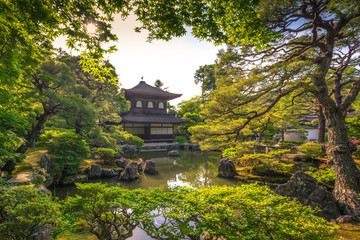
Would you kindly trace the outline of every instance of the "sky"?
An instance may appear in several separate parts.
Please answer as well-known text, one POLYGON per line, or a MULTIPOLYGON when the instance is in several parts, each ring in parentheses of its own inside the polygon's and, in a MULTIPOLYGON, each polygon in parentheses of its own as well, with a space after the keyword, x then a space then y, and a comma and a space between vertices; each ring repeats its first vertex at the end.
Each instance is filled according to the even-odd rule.
MULTIPOLYGON (((147 39, 147 32, 136 33, 133 29, 141 24, 136 21, 135 16, 129 16, 124 22, 120 16, 116 16, 113 25, 113 33, 117 34, 118 40, 115 44, 119 50, 109 56, 109 60, 114 66, 119 77, 119 82, 122 88, 131 88, 137 85, 142 77, 145 82, 150 85, 154 85, 155 80, 160 79, 170 92, 183 94, 180 98, 172 100, 170 103, 176 105, 183 100, 187 100, 196 95, 201 95, 201 86, 194 83, 194 75, 197 69, 202 65, 214 63, 217 53, 222 47, 215 46, 211 43, 193 38, 190 33, 180 38, 176 38, 170 41, 155 40, 150 43, 146 41, 147 39)), ((66 50, 64 39, 58 39, 55 43, 55 47, 61 47, 66 50)))

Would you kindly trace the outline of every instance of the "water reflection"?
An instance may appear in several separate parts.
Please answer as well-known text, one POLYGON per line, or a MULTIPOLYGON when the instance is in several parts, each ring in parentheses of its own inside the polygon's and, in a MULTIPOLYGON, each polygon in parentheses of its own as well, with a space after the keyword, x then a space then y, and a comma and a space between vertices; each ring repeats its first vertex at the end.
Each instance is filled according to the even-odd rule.
MULTIPOLYGON (((141 174, 140 178, 134 181, 128 182, 122 182, 117 180, 117 178, 107 179, 98 179, 90 180, 90 182, 100 182, 112 184, 129 189, 134 189, 143 188, 141 189, 160 187, 167 185, 172 186, 184 186, 197 188, 208 187, 214 185, 238 185, 237 181, 230 179, 226 179, 217 177, 217 172, 220 156, 213 153, 209 153, 196 151, 182 151, 179 158, 168 157, 166 152, 141 153, 140 156, 144 161, 150 159, 156 162, 157 172, 155 175, 141 174)), ((146 234, 146 232, 138 227, 133 230, 131 237, 127 240, 151 240, 155 239, 146 234)), ((68 195, 74 195, 77 191, 75 186, 71 187, 62 187, 56 189, 56 195, 61 198, 65 198, 68 195)))
MULTIPOLYGON (((179 158, 168 157, 166 152, 140 153, 140 157, 144 160, 150 159, 156 162, 157 170, 157 174, 153 175, 145 174, 141 174, 140 178, 136 180, 128 182, 120 182, 117 178, 107 179, 94 179, 89 182, 100 182, 112 184, 129 189, 136 189, 140 188, 144 189, 148 188, 161 187, 166 185, 175 186, 185 186, 198 188, 207 187, 214 185, 234 185, 238 184, 237 181, 230 179, 226 179, 217 177, 217 170, 219 163, 220 156, 215 153, 211 153, 195 151, 182 151, 179 158)), ((67 195, 73 195, 77 192, 75 187, 62 187, 56 189, 56 195, 61 198, 63 198, 67 195)))

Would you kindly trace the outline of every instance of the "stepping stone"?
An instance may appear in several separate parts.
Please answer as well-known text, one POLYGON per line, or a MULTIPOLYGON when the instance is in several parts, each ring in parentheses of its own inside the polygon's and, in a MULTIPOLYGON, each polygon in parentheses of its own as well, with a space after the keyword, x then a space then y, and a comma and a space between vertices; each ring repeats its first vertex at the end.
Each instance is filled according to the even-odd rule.
POLYGON ((30 182, 32 178, 32 172, 22 172, 18 173, 6 182, 9 184, 13 184, 20 183, 30 182))

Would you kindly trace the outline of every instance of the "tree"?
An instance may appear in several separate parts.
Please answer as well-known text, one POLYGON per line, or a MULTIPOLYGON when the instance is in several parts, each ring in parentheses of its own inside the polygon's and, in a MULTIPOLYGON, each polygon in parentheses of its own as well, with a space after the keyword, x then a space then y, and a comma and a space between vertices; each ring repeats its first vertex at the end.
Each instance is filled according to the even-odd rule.
MULTIPOLYGON (((163 3, 163 7, 153 3, 157 1, 146 1, 147 12, 151 12, 156 7, 168 12, 174 21, 167 25, 162 21, 157 21, 149 14, 144 14, 139 19, 146 23, 141 27, 150 30, 150 38, 163 38, 168 39, 173 36, 185 34, 185 26, 191 26, 193 34, 198 37, 220 43, 225 42, 242 47, 244 71, 250 74, 237 79, 229 79, 225 83, 225 88, 231 85, 235 91, 242 91, 248 99, 226 99, 233 103, 233 109, 247 104, 253 107, 251 111, 238 111, 233 114, 244 117, 239 121, 224 127, 225 132, 234 133, 237 138, 240 133, 252 120, 265 115, 286 95, 301 96, 305 93, 311 93, 317 102, 324 115, 329 133, 329 146, 327 150, 330 163, 337 176, 334 193, 335 197, 343 208, 344 213, 356 214, 360 206, 357 196, 360 191, 360 172, 352 158, 345 123, 345 118, 347 110, 356 98, 360 90, 360 81, 358 71, 355 66, 360 62, 357 53, 359 49, 359 28, 360 8, 355 0, 344 2, 334 1, 262 1, 246 2, 242 1, 226 4, 219 0, 215 0, 208 3, 201 2, 196 5, 191 1, 183 5, 176 3, 163 3), (254 101, 261 103, 262 107, 254 105, 254 101), (346 92, 341 90, 350 87, 346 92), (261 64, 261 68, 256 68, 261 64)), ((141 8, 137 11, 145 12, 145 8, 141 8)), ((219 136, 224 133, 217 132, 219 136)), ((232 88, 228 88, 229 94, 232 88)))
POLYGON ((53 171, 54 171, 53 175, 56 182, 60 180, 67 175, 73 175, 77 173, 80 168, 81 164, 90 154, 89 146, 83 138, 79 135, 71 132, 66 132, 48 131, 41 135, 41 140, 45 145, 53 161, 54 167, 53 171))
POLYGON ((34 189, 28 186, 19 186, 11 188, 5 185, 6 186, 0 186, 0 230, 1 238, 5 240, 20 239, 29 239, 32 234, 38 231, 46 225, 49 224, 55 224, 58 219, 58 209, 59 205, 50 198, 45 196, 42 192, 37 189, 34 189))
MULTIPOLYGON (((228 127, 227 131, 238 135, 251 120, 263 116, 276 106, 281 99, 287 96, 301 96, 305 93, 310 93, 316 100, 324 115, 329 133, 329 144, 327 151, 329 162, 337 176, 333 194, 343 208, 343 213, 352 214, 358 213, 360 205, 357 197, 360 191, 360 173, 352 157, 345 122, 345 117, 348 109, 355 100, 360 90, 360 83, 359 72, 354 66, 360 63, 356 53, 360 50, 359 34, 360 8, 356 1, 339 2, 335 1, 305 1, 283 2, 263 1, 255 10, 268 30, 282 37, 275 41, 270 43, 268 48, 258 51, 248 47, 241 48, 245 62, 250 63, 244 68, 250 75, 237 79, 229 79, 233 91, 239 91, 246 97, 237 100, 229 99, 233 104, 232 109, 238 109, 231 115, 244 117, 235 124, 228 127), (241 107, 246 103, 247 107, 252 106, 252 111, 242 111, 241 107), (259 63, 263 63, 260 69, 253 65, 259 63), (341 91, 348 87, 349 91, 341 91)), ((224 83, 223 92, 227 89, 231 91, 224 83)), ((223 111, 217 113, 220 116, 223 111)))
POLYGON ((95 183, 97 184, 78 184, 77 188, 82 192, 74 197, 67 197, 64 204, 64 215, 69 218, 70 221, 82 220, 86 221, 88 230, 98 238, 102 240, 109 239, 125 239, 132 236, 132 231, 136 226, 135 222, 131 217, 131 212, 134 211, 130 206, 136 206, 133 201, 136 199, 136 195, 141 194, 143 190, 136 190, 132 191, 125 189, 107 186, 103 184, 95 183))
POLYGON ((203 97, 198 96, 185 101, 180 102, 178 105, 179 110, 176 112, 176 116, 180 118, 188 120, 188 122, 180 125, 176 128, 176 131, 181 135, 188 137, 191 135, 188 131, 189 127, 195 126, 199 124, 202 124, 204 120, 203 119, 200 115, 200 113, 203 108, 205 100, 204 101, 203 97))
POLYGON ((200 66, 198 70, 196 70, 194 77, 195 80, 193 81, 197 84, 201 84, 202 94, 202 95, 206 95, 210 93, 212 91, 216 89, 215 76, 214 69, 214 65, 203 65, 205 66, 200 66))

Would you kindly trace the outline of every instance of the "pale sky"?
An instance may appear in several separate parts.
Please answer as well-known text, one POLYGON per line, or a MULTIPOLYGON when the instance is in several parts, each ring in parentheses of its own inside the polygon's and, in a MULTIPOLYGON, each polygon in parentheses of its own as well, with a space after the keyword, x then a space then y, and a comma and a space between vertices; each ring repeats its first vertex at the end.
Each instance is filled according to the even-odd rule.
MULTIPOLYGON (((194 75, 196 70, 201 66, 207 64, 212 64, 216 58, 217 53, 220 48, 215 46, 211 43, 197 40, 189 34, 181 38, 177 38, 170 41, 154 40, 152 43, 146 42, 147 32, 137 33, 133 30, 135 26, 139 26, 141 24, 136 22, 134 16, 130 16, 125 22, 120 17, 116 17, 113 26, 113 31, 118 37, 118 41, 114 44, 118 47, 118 51, 110 55, 109 60, 114 65, 119 76, 119 81, 122 88, 131 88, 138 84, 143 75, 145 83, 153 86, 156 79, 160 79, 170 92, 184 94, 180 98, 172 100, 170 103, 175 106, 182 100, 187 100, 196 95, 202 94, 200 86, 194 83, 194 75)), ((55 42, 55 46, 65 48, 64 42, 60 40, 55 42)))

